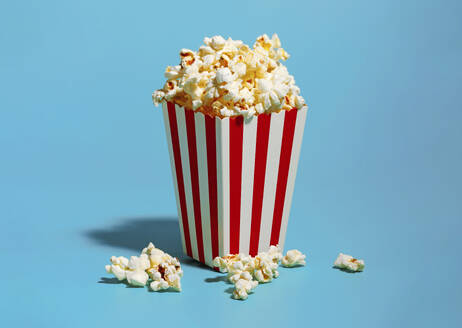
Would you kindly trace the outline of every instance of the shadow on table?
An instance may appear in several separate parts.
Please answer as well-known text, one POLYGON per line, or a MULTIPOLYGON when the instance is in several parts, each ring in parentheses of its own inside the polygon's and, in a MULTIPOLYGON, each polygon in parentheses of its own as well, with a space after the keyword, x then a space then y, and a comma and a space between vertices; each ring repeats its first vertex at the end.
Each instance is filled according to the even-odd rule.
MULTIPOLYGON (((233 284, 228 280, 227 276, 222 274, 215 277, 211 277, 204 279, 205 282, 210 283, 224 282, 225 284, 229 286, 231 284, 233 284)), ((224 290, 225 293, 230 295, 230 298, 233 298, 233 295, 234 287, 229 287, 224 290)))
POLYGON ((333 266, 332 267, 333 269, 348 273, 355 274, 363 272, 361 271, 354 271, 344 268, 340 268, 333 266))
POLYGON ((107 284, 121 284, 126 286, 126 288, 141 288, 136 286, 132 286, 126 281, 120 281, 116 278, 111 278, 101 277, 98 283, 107 284))
MULTIPOLYGON (((128 288, 144 288, 147 286, 133 286, 129 284, 126 280, 122 281, 120 281, 116 278, 111 278, 101 277, 98 283, 105 284, 112 284, 125 285, 127 289, 128 288)), ((178 292, 170 289, 166 289, 168 290, 162 290, 156 292, 158 293, 176 293, 178 292)), ((154 292, 152 289, 148 288, 148 292, 154 292)))
POLYGON ((151 241, 159 248, 174 256, 182 255, 182 250, 179 226, 177 219, 174 217, 139 217, 137 218, 129 218, 123 219, 116 225, 85 231, 84 233, 88 238, 101 245, 113 246, 127 249, 139 252, 151 241))
POLYGON ((149 242, 153 242, 156 247, 159 248, 173 256, 178 257, 182 264, 202 268, 209 268, 187 256, 183 252, 178 221, 177 217, 136 217, 122 219, 118 224, 108 227, 84 231, 84 235, 91 240, 101 245, 118 247, 127 249, 134 251, 133 255, 138 255, 143 248, 146 247, 149 242))

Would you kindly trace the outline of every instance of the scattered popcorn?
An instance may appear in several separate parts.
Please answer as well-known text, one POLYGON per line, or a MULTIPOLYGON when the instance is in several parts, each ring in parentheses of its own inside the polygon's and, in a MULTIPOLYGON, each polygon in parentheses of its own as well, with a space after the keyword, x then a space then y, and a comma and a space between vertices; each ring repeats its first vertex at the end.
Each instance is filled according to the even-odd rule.
POLYGON ((289 250, 284 257, 283 257, 281 262, 284 267, 305 266, 306 264, 306 260, 305 262, 306 255, 302 254, 300 251, 293 249, 295 250, 289 250))
POLYGON ((258 254, 255 258, 255 264, 254 277, 258 282, 263 283, 270 282, 273 278, 277 278, 279 276, 279 272, 277 270, 279 263, 282 258, 282 253, 278 246, 271 246, 268 252, 263 252, 258 254))
POLYGON ((271 246, 267 252, 262 252, 254 257, 243 254, 232 254, 222 257, 216 257, 213 261, 213 265, 219 268, 220 272, 228 274, 227 279, 236 286, 232 295, 236 299, 246 299, 249 292, 253 290, 259 283, 266 283, 271 281, 279 276, 278 267, 280 262, 286 258, 287 263, 293 264, 288 267, 295 266, 294 262, 305 264, 305 255, 296 250, 289 251, 287 255, 283 258, 281 250, 278 246, 271 246))
POLYGON ((167 81, 162 89, 154 91, 152 98, 155 105, 169 101, 192 110, 215 116, 224 117, 241 115, 246 117, 250 117, 266 112, 270 113, 295 108, 299 109, 306 106, 304 98, 299 95, 300 90, 295 84, 294 78, 288 73, 287 68, 279 61, 289 59, 289 54, 281 47, 281 43, 276 33, 270 38, 265 34, 257 38, 252 49, 239 40, 225 39, 220 36, 209 37, 204 38, 204 45, 197 52, 187 49, 180 49, 180 65, 166 67, 164 75, 167 81))
POLYGON ((273 264, 266 261, 260 261, 260 262, 254 272, 255 279, 261 283, 271 282, 273 278, 278 278, 279 274, 277 270, 276 271, 278 264, 273 264))
POLYGON ((359 260, 354 258, 351 256, 346 254, 340 253, 334 263, 334 267, 341 269, 348 270, 354 272, 359 272, 364 270, 365 264, 363 260, 359 260))
POLYGON ((241 254, 231 255, 225 256, 221 258, 217 256, 213 261, 213 265, 219 268, 220 272, 234 274, 241 271, 245 271, 252 272, 255 267, 255 262, 254 258, 249 255, 241 254))
POLYGON ((240 271, 242 272, 238 272, 230 276, 229 277, 229 281, 235 284, 240 280, 242 279, 250 281, 254 279, 253 278, 251 274, 247 271, 240 271))
POLYGON ((149 286, 155 291, 163 289, 171 288, 176 291, 181 291, 181 285, 180 280, 183 275, 183 273, 179 266, 175 266, 174 264, 163 263, 154 268, 149 270, 149 273, 153 281, 149 286))
POLYGON ((256 287, 259 283, 256 281, 249 280, 243 279, 239 279, 235 284, 235 288, 233 292, 233 298, 237 299, 241 299, 243 300, 247 299, 248 295, 248 293, 252 292, 256 287))
POLYGON ((151 280, 150 286, 152 290, 157 291, 167 289, 171 289, 177 291, 181 291, 181 285, 180 280, 183 274, 180 264, 177 258, 173 257, 157 248, 150 242, 147 247, 142 250, 140 256, 132 256, 129 260, 124 257, 111 257, 111 265, 106 265, 106 271, 114 275, 119 280, 126 280, 131 286, 144 286, 151 280))
POLYGON ((274 263, 279 263, 280 260, 281 262, 282 256, 282 252, 279 246, 275 246, 271 245, 269 251, 265 253, 261 253, 259 254, 263 254, 266 256, 274 263))

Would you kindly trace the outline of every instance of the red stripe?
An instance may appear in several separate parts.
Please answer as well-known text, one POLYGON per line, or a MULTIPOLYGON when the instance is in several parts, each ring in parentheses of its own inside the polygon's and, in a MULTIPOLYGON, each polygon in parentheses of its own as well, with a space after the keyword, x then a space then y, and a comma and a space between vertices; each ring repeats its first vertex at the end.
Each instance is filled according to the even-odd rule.
POLYGON ((180 153, 180 147, 179 143, 178 130, 175 107, 173 103, 168 102, 167 104, 170 130, 173 152, 177 182, 179 196, 180 206, 181 213, 180 213, 182 221, 186 250, 187 255, 192 257, 191 244, 186 205, 184 183, 182 169, 182 163, 180 153))
POLYGON ((249 251, 250 255, 255 256, 258 252, 258 248, 260 232, 261 222, 262 207, 264 190, 268 144, 270 127, 271 115, 266 114, 262 114, 257 117, 257 125, 256 148, 254 173, 253 193, 252 208, 251 229, 249 251))
POLYGON ((207 154, 208 182, 209 195, 210 213, 211 242, 212 250, 212 260, 219 255, 218 242, 218 218, 217 195, 217 174, 216 139, 216 135, 215 118, 207 115, 205 115, 206 138, 207 154))
POLYGON ((240 218, 241 198, 242 159, 243 141, 243 119, 242 115, 237 117, 232 117, 229 119, 230 125, 230 130, 229 134, 230 138, 229 154, 230 158, 230 232, 230 253, 235 254, 239 253, 240 218))
POLYGON ((286 191, 287 181, 290 163, 293 141, 297 112, 296 108, 285 112, 282 141, 280 156, 278 175, 277 181, 275 202, 271 235, 270 245, 275 245, 279 243, 279 238, 286 191))
POLYGON ((202 233, 201 211, 200 204, 200 198, 199 179, 198 174, 197 151, 196 141, 195 122, 195 115, 194 111, 190 110, 185 110, 186 125, 188 145, 191 181, 195 223, 196 237, 198 249, 199 261, 204 263, 204 251, 202 233))

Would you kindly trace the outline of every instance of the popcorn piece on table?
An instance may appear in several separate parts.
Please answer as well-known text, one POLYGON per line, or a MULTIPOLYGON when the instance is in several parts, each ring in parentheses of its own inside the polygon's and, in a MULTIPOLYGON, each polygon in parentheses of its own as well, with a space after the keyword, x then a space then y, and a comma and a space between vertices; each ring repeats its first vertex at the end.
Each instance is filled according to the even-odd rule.
POLYGON ((254 289, 260 282, 265 283, 279 276, 277 269, 282 258, 282 254, 279 246, 271 246, 267 252, 261 252, 255 258, 249 255, 241 254, 228 255, 223 257, 216 257, 213 261, 213 265, 219 268, 220 272, 224 273, 228 273, 228 280, 235 285, 233 296, 236 299, 245 299, 248 297, 248 293, 254 289))
POLYGON ((257 281, 261 283, 266 283, 279 276, 279 272, 277 270, 279 263, 282 258, 282 253, 279 246, 270 246, 270 249, 266 252, 262 252, 258 254, 255 258, 255 263, 254 276, 257 281))
POLYGON ((228 277, 229 281, 236 285, 237 281, 242 279, 250 281, 253 280, 252 274, 247 271, 240 271, 242 272, 238 272, 228 277))
POLYGON ((281 261, 282 257, 282 252, 278 244, 277 246, 271 245, 269 249, 266 253, 269 257, 273 263, 278 263, 281 261))
POLYGON ((140 287, 145 286, 149 278, 148 274, 145 271, 141 270, 137 270, 133 271, 127 271, 127 282, 131 285, 140 287))
POLYGON ((222 257, 216 257, 213 261, 213 265, 219 268, 220 272, 225 273, 235 273, 238 271, 252 271, 254 267, 254 260, 251 256, 243 254, 237 254, 231 255, 232 254, 222 257))
POLYGON ((258 284, 258 282, 256 281, 243 279, 239 279, 235 284, 235 288, 233 292, 233 298, 237 299, 241 299, 243 300, 247 299, 249 293, 253 291, 253 289, 255 289, 258 284))
POLYGON ((238 258, 239 254, 235 254, 237 255, 229 255, 222 257, 216 257, 213 261, 213 265, 216 267, 218 267, 220 272, 224 273, 228 272, 228 266, 230 263, 238 261, 238 258))
POLYGON ((257 281, 261 283, 264 283, 269 282, 273 280, 273 278, 278 278, 279 274, 277 270, 273 269, 273 265, 265 261, 261 261, 258 265, 254 272, 254 276, 257 281))
POLYGON ((365 264, 363 260, 359 260, 354 258, 351 256, 346 254, 340 253, 334 263, 334 267, 354 272, 359 272, 364 270, 365 264))
POLYGON ((117 279, 121 281, 126 279, 129 284, 135 286, 145 286, 149 277, 145 271, 150 267, 150 263, 148 257, 144 255, 139 256, 141 257, 133 256, 129 260, 124 257, 119 257, 111 256, 111 265, 106 265, 106 271, 115 275, 117 279))
POLYGON ((123 257, 111 257, 111 265, 106 265, 106 271, 115 275, 120 280, 126 280, 130 285, 137 286, 145 286, 150 278, 154 281, 150 282, 150 287, 155 291, 171 288, 172 290, 181 291, 181 285, 180 280, 183 274, 180 264, 177 258, 173 257, 157 248, 150 242, 147 247, 143 249, 140 256, 132 256, 129 260, 123 257))
POLYGON ((302 266, 306 265, 306 260, 305 262, 306 255, 302 254, 300 251, 293 249, 295 250, 291 250, 287 251, 286 255, 283 257, 281 262, 284 267, 287 267, 302 266))
POLYGON ((161 264, 160 264, 155 268, 151 269, 149 272, 153 281, 150 285, 151 289, 155 291, 171 288, 173 290, 177 291, 181 291, 181 285, 180 280, 183 275, 182 269, 173 264, 169 264, 166 262, 161 264))
POLYGON ((148 255, 149 255, 150 263, 150 267, 147 271, 153 281, 150 285, 151 289, 155 291, 171 288, 176 291, 181 291, 181 285, 180 280, 183 274, 180 264, 177 258, 173 257, 159 249, 158 249, 151 243, 141 252, 148 255))
POLYGON ((112 274, 120 281, 125 280, 126 278, 126 273, 128 265, 129 260, 126 258, 122 256, 118 257, 112 256, 110 260, 112 264, 110 265, 106 265, 105 268, 107 272, 112 274))

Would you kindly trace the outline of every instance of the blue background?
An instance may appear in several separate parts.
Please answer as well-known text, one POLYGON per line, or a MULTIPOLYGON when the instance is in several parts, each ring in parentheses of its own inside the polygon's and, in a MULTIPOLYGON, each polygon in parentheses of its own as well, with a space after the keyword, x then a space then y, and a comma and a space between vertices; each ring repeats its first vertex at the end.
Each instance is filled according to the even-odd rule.
POLYGON ((462 1, 285 1, 243 2, 112 1, 1 1, 0 10, 0 253, 2 261, 0 306, 3 326, 69 327, 98 326, 119 327, 166 324, 191 327, 216 326, 228 327, 252 323, 267 327, 300 324, 315 327, 408 327, 459 326, 462 318, 461 252, 462 118, 462 1), (181 255, 175 202, 161 112, 151 104, 151 91, 162 86, 165 65, 177 65, 179 48, 198 49, 204 36, 223 35, 252 44, 258 35, 278 33, 286 50, 293 56, 286 63, 311 108, 306 127, 287 238, 286 248, 298 248, 309 255, 306 268, 281 269, 280 279, 258 287, 245 303, 231 300, 227 283, 218 278, 219 274, 182 258, 184 273, 182 293, 155 293, 114 283, 104 269, 111 255, 133 256, 150 240, 175 255, 181 255), (365 272, 353 275, 332 269, 332 263, 340 251, 365 259, 365 272))

